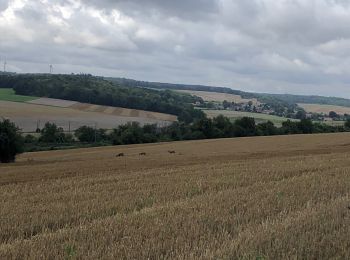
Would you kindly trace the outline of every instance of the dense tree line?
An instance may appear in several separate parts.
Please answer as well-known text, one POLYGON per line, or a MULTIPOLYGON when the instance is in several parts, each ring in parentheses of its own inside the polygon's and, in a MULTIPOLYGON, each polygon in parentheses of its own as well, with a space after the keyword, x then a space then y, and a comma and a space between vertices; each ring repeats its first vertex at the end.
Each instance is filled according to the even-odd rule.
POLYGON ((198 101, 203 102, 201 98, 185 94, 178 93, 168 90, 155 90, 136 87, 130 87, 108 81, 102 78, 89 75, 61 75, 39 74, 5 74, 0 76, 0 87, 13 88, 17 94, 22 95, 44 97, 55 98, 102 105, 128 108, 152 111, 166 113, 176 115, 180 121, 190 122, 194 119, 203 118, 205 113, 194 109, 192 104, 198 101))
POLYGON ((251 93, 224 87, 217 87, 200 85, 180 84, 166 83, 154 82, 140 81, 131 79, 123 78, 117 78, 107 77, 106 79, 113 82, 127 86, 131 87, 135 87, 137 86, 145 88, 158 89, 184 90, 203 91, 209 92, 224 93, 238 95, 242 96, 244 98, 253 98, 255 94, 251 93))
POLYGON ((298 122, 293 122, 289 120, 283 122, 282 127, 277 127, 270 121, 257 124, 253 118, 245 117, 232 122, 227 118, 223 116, 219 116, 212 119, 205 118, 197 120, 191 124, 187 124, 183 122, 177 122, 167 127, 160 128, 155 125, 146 125, 142 126, 137 123, 129 123, 118 127, 107 133, 105 129, 96 129, 86 126, 81 127, 75 131, 74 135, 64 133, 63 129, 51 123, 46 123, 43 129, 38 132, 40 136, 27 135, 23 138, 20 134, 18 128, 8 120, 0 121, 0 161, 5 163, 14 161, 16 154, 22 152, 24 147, 28 151, 55 149, 61 145, 68 144, 68 148, 79 147, 83 144, 102 145, 118 145, 129 144, 150 143, 168 141, 193 140, 220 138, 279 135, 298 134, 327 133, 350 131, 350 118, 345 124, 345 126, 330 126, 318 123, 314 123, 308 119, 303 119, 298 122))
POLYGON ((291 104, 302 103, 316 104, 331 105, 350 107, 350 99, 341 98, 335 97, 328 97, 312 95, 312 96, 301 95, 281 94, 258 94, 262 97, 261 100, 263 100, 268 98, 272 98, 277 99, 283 102, 291 104))
MULTIPOLYGON (((168 141, 193 140, 220 138, 259 136, 284 135, 295 134, 329 133, 350 131, 350 120, 343 126, 331 126, 319 123, 314 123, 308 119, 303 119, 298 122, 288 120, 284 122, 281 127, 276 127, 273 123, 269 121, 262 123, 256 124, 254 118, 244 117, 231 122, 228 118, 221 115, 212 119, 206 118, 198 120, 191 124, 187 124, 183 122, 178 122, 166 127, 160 128, 155 125, 146 125, 142 126, 137 123, 129 123, 118 127, 107 133, 105 129, 96 129, 86 126, 81 127, 75 131, 74 135, 76 139, 83 143, 100 143, 116 145, 130 144, 149 143, 168 141)), ((41 131, 41 136, 35 139, 33 136, 28 135, 25 139, 27 143, 35 142, 42 143, 59 143, 72 142, 74 136, 64 133, 62 128, 59 128, 53 124, 47 123, 41 131)))

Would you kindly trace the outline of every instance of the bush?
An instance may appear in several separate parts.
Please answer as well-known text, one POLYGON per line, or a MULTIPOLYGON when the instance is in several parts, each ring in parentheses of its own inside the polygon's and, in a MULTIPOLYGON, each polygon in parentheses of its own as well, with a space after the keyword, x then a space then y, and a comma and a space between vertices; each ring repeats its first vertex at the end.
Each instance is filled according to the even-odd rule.
POLYGON ((256 125, 255 120, 254 118, 246 117, 242 117, 241 119, 237 119, 235 122, 236 130, 237 135, 234 136, 255 136, 256 134, 256 125))
POLYGON ((77 137, 79 141, 84 142, 94 142, 95 140, 95 129, 91 127, 85 126, 81 126, 83 127, 79 127, 75 132, 75 136, 77 137))
POLYGON ((313 122, 309 119, 302 119, 298 124, 300 131, 304 134, 309 134, 313 133, 314 129, 314 127, 313 122))
POLYGON ((0 121, 0 162, 3 163, 7 163, 14 162, 15 160, 16 155, 22 152, 23 152, 23 139, 19 132, 19 129, 15 126, 16 125, 8 120, 2 120, 4 121, 0 121))
POLYGON ((38 141, 38 137, 37 139, 34 135, 28 134, 24 137, 24 143, 27 144, 32 144, 37 142, 38 141))
POLYGON ((44 127, 41 131, 41 136, 39 139, 40 142, 47 143, 64 143, 66 138, 62 128, 58 127, 57 126, 56 124, 47 122, 44 127))
POLYGON ((329 117, 332 118, 337 118, 338 116, 338 114, 336 112, 332 111, 329 112, 329 117))
POLYGON ((265 136, 276 135, 278 133, 278 129, 277 128, 273 123, 274 122, 269 121, 267 122, 261 123, 257 125, 258 136, 259 135, 265 136))

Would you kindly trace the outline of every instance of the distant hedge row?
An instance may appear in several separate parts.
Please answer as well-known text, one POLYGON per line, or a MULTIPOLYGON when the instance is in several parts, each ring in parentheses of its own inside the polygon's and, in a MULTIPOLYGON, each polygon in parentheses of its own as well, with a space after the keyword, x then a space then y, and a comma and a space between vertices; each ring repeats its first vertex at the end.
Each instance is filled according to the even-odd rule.
POLYGON ((101 143, 115 145, 150 143, 168 141, 193 140, 236 137, 259 136, 283 135, 294 134, 330 133, 350 131, 350 120, 343 126, 331 126, 318 123, 314 123, 308 119, 304 119, 298 122, 287 121, 283 122, 281 127, 277 127, 270 121, 262 123, 256 124, 254 118, 244 117, 233 122, 221 115, 212 119, 205 118, 198 120, 191 124, 182 123, 177 122, 167 127, 160 128, 155 125, 149 125, 141 126, 137 123, 131 123, 120 126, 107 133, 105 129, 96 129, 86 126, 81 127, 75 131, 74 136, 65 134, 62 129, 53 124, 47 123, 44 128, 40 130, 41 135, 38 139, 30 135, 26 136, 26 143, 58 143, 72 142, 75 138, 83 143, 101 143))

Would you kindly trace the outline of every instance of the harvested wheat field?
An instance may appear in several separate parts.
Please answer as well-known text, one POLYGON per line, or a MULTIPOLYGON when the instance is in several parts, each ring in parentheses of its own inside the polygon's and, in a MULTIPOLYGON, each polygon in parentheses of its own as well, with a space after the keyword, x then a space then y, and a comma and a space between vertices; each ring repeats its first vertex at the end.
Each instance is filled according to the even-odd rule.
POLYGON ((71 101, 59 100, 42 98, 42 99, 31 101, 31 103, 23 103, 4 101, 0 101, 0 117, 8 118, 15 123, 24 132, 35 132, 38 126, 43 127, 46 122, 54 123, 66 131, 73 130, 85 125, 95 127, 109 129, 131 122, 138 122, 142 125, 147 124, 157 124, 161 126, 168 125, 177 120, 176 116, 152 112, 111 107, 106 107, 95 105, 78 103, 71 101), (50 101, 52 105, 48 105, 50 101))
POLYGON ((179 92, 186 93, 192 95, 194 95, 200 97, 205 101, 210 101, 221 102, 225 101, 237 103, 247 103, 250 101, 252 101, 254 105, 258 105, 259 103, 256 98, 250 99, 245 99, 240 96, 241 95, 236 95, 225 93, 210 92, 202 91, 182 90, 176 90, 179 92))
POLYGON ((33 153, 21 155, 17 163, 10 165, 0 165, 0 199, 1 206, 0 229, 0 259, 289 259, 350 259, 350 134, 308 135, 246 138, 154 144, 33 153), (116 157, 121 152, 124 156, 116 157))
POLYGON ((331 105, 312 104, 301 104, 301 103, 297 105, 301 107, 304 109, 304 110, 310 113, 318 113, 329 114, 329 112, 333 111, 337 113, 338 114, 344 115, 345 114, 350 114, 350 107, 339 106, 331 105))

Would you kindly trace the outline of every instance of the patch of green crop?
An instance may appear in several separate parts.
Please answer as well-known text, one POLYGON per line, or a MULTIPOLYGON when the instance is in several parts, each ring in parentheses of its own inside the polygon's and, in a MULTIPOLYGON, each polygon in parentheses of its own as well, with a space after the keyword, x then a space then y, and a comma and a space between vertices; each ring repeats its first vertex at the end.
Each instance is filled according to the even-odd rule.
POLYGON ((3 101, 21 102, 25 102, 30 101, 38 98, 36 97, 28 96, 16 95, 14 90, 10 88, 0 88, 0 100, 3 101))

